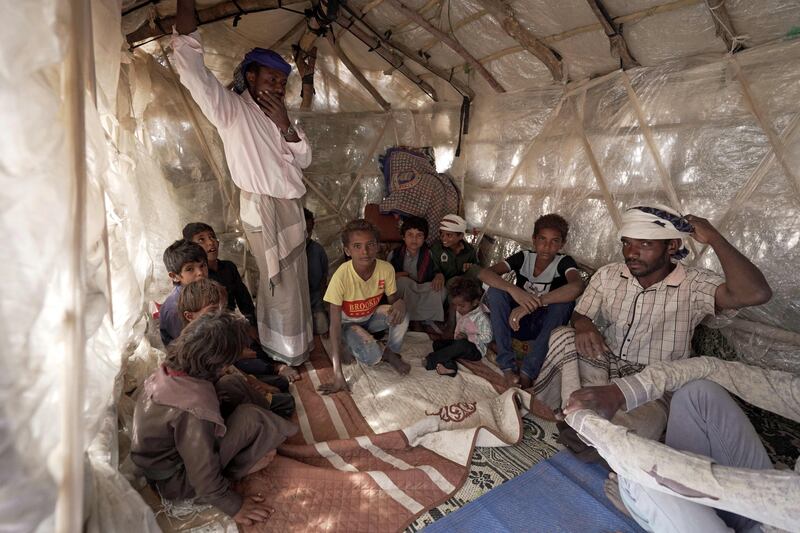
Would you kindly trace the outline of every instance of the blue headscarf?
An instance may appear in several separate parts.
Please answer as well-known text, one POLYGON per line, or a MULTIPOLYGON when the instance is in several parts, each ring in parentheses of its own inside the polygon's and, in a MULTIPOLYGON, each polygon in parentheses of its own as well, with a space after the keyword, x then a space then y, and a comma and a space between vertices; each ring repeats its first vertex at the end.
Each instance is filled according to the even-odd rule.
POLYGON ((236 68, 234 72, 234 81, 233 85, 234 91, 240 94, 246 89, 246 85, 245 74, 249 66, 253 63, 280 71, 288 76, 292 69, 291 65, 284 60, 281 55, 271 50, 262 48, 255 48, 246 54, 243 60, 236 68))

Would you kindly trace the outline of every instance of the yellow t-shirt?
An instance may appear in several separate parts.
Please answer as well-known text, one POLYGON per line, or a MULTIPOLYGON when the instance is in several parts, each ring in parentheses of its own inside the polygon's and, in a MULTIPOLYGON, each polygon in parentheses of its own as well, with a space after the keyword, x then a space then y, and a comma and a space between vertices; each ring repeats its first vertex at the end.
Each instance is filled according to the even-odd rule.
POLYGON ((378 259, 372 275, 367 281, 363 280, 355 270, 351 261, 347 261, 338 268, 331 279, 324 297, 325 301, 342 307, 342 320, 348 322, 362 322, 369 319, 377 307, 384 292, 388 297, 397 291, 394 269, 390 263, 378 259))

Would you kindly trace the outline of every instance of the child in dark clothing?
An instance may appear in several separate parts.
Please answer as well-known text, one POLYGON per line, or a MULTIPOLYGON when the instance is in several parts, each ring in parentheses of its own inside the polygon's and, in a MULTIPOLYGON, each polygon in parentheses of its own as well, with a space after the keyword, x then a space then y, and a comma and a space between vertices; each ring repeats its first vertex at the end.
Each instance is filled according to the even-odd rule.
POLYGON ((434 351, 426 357, 426 370, 436 370, 438 374, 454 377, 457 373, 457 360, 461 359, 470 360, 480 360, 486 353, 488 344, 492 339, 492 331, 490 322, 481 303, 482 290, 479 282, 473 278, 459 277, 454 279, 449 288, 452 304, 455 309, 457 319, 454 334, 454 339, 446 340, 437 340, 433 342, 434 351))
MULTIPOLYGON (((234 363, 235 367, 245 375, 249 385, 263 393, 267 393, 270 410, 286 418, 294 412, 295 404, 293 397, 288 392, 288 380, 275 374, 274 362, 266 357, 260 358, 256 352, 249 348, 245 348, 239 359, 234 363)), ((185 324, 189 324, 197 318, 209 312, 216 312, 222 309, 227 301, 225 289, 222 285, 212 280, 202 279, 189 284, 182 290, 179 301, 179 310, 185 324)))
POLYGON ((444 316, 443 302, 446 298, 447 294, 443 287, 434 290, 432 283, 435 274, 434 263, 430 249, 425 242, 428 236, 429 229, 428 222, 420 217, 410 217, 404 220, 400 230, 403 237, 403 245, 389 253, 387 261, 392 264, 396 272, 398 292, 406 303, 410 321, 430 322, 435 321, 442 321, 444 316))
POLYGON ((207 255, 208 269, 208 277, 224 286, 227 292, 227 309, 232 310, 238 308, 252 326, 257 327, 255 307, 250 293, 243 281, 236 266, 233 262, 218 258, 219 243, 214 230, 211 226, 202 222, 195 222, 186 225, 183 229, 183 239, 197 243, 203 247, 207 255))
POLYGON ((173 282, 174 288, 159 310, 159 323, 161 339, 165 348, 178 337, 183 327, 183 322, 180 314, 177 309, 178 302, 182 288, 197 279, 204 279, 208 277, 208 267, 206 253, 200 245, 187 240, 178 240, 168 247, 163 254, 163 260, 169 276, 173 282))
MULTIPOLYGON (((243 281, 236 266, 233 262, 218 258, 219 241, 216 236, 214 229, 208 224, 201 222, 195 222, 186 225, 183 229, 184 239, 194 242, 203 247, 207 255, 208 261, 208 278, 220 283, 227 290, 227 307, 230 311, 238 308, 251 325, 250 334, 255 342, 251 343, 251 347, 259 356, 260 360, 273 362, 266 354, 258 341, 258 328, 255 307, 250 293, 243 281)), ((276 372, 291 382, 301 379, 299 373, 291 367, 281 364, 275 364, 276 372)), ((263 372, 250 372, 259 375, 263 372)))
POLYGON ((309 290, 312 316, 313 330, 314 335, 322 335, 327 334, 329 327, 329 321, 323 300, 323 295, 327 287, 329 267, 327 255, 322 245, 312 239, 312 235, 314 227, 314 213, 304 207, 307 237, 306 246, 308 269, 309 290))
POLYGON ((207 313, 192 321, 169 347, 164 364, 145 381, 134 411, 131 450, 131 459, 162 497, 171 500, 196 498, 196 502, 214 505, 230 516, 239 524, 249 525, 266 520, 272 512, 260 496, 245 496, 234 491, 229 483, 268 466, 274 457, 278 446, 298 430, 295 425, 270 412, 263 396, 250 389, 241 376, 223 375, 226 368, 236 360, 247 343, 246 322, 230 313, 207 313))

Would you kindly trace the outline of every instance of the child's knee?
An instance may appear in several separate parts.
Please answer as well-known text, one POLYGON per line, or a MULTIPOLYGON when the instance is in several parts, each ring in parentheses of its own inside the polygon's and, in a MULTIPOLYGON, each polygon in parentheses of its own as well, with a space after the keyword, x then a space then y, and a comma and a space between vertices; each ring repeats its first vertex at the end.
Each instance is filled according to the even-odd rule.
POLYGON ((356 359, 362 363, 370 366, 375 365, 381 361, 382 357, 382 350, 377 341, 373 341, 364 344, 353 350, 353 354, 356 359))

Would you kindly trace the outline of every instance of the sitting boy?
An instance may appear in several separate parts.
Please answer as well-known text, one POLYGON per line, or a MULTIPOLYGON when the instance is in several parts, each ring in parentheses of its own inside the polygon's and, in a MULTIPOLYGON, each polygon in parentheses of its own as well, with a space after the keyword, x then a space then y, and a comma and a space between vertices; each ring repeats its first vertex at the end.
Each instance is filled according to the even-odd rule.
POLYGON ((323 295, 327 286, 329 269, 328 257, 322 245, 312 239, 312 235, 315 223, 313 211, 304 208, 306 227, 306 251, 308 267, 309 295, 310 295, 313 331, 314 335, 323 335, 327 333, 329 328, 329 319, 323 303, 323 295))
POLYGON ((481 303, 482 289, 479 281, 465 277, 459 277, 454 280, 449 289, 452 305, 455 309, 457 318, 453 340, 434 340, 433 345, 434 351, 426 357, 426 370, 436 370, 438 374, 454 377, 457 373, 457 360, 462 359, 474 361, 479 360, 486 354, 488 344, 492 339, 492 333, 490 321, 481 303))
MULTIPOLYGON (((235 368, 245 374, 249 384, 258 390, 270 394, 269 404, 271 410, 281 416, 288 417, 294 412, 295 406, 294 398, 288 392, 289 383, 287 379, 276 374, 276 364, 261 349, 259 343, 251 340, 250 347, 245 349, 238 360, 234 364, 235 368), (262 383, 269 386, 264 387, 262 383)), ((202 315, 209 312, 217 312, 222 309, 227 301, 227 295, 223 286, 215 281, 206 279, 201 279, 193 282, 183 288, 179 300, 178 308, 185 325, 190 323, 202 315)))
POLYGON ((428 222, 420 217, 409 217, 403 222, 400 230, 403 238, 403 245, 389 253, 387 261, 391 263, 395 271, 398 294, 406 303, 409 320, 414 321, 442 321, 444 317, 443 304, 447 292, 440 287, 434 290, 432 284, 435 273, 430 249, 425 242, 428 236, 429 229, 428 222))
POLYGON ((247 344, 247 322, 228 312, 205 314, 194 320, 168 348, 164 364, 145 381, 134 411, 131 450, 131 458, 162 497, 172 500, 194 498, 197 503, 213 504, 238 522, 246 525, 267 520, 272 512, 259 496, 243 496, 231 489, 229 480, 238 480, 267 466, 275 456, 276 448, 298 430, 295 425, 270 412, 263 396, 250 389, 240 376, 223 375, 226 367, 234 362, 247 344))
POLYGON ((497 348, 497 364, 505 374, 507 385, 528 388, 537 377, 548 352, 548 344, 552 330, 567 323, 574 307, 576 299, 585 289, 573 257, 559 253, 566 241, 569 227, 565 219, 557 214, 548 214, 536 219, 532 238, 534 251, 523 250, 488 268, 480 270, 479 279, 488 285, 487 302, 490 310, 492 327, 497 348), (517 369, 515 354, 512 349, 512 337, 531 342, 519 373, 517 369), (513 270, 516 276, 515 284, 511 284, 500 276, 513 270))
POLYGON ((348 389, 341 367, 341 340, 343 340, 356 359, 368 365, 374 365, 383 360, 387 362, 401 375, 407 374, 411 368, 398 354, 409 324, 404 301, 397 294, 394 270, 388 262, 376 259, 379 243, 378 229, 363 218, 348 223, 343 230, 341 237, 345 253, 350 259, 339 267, 331 279, 324 298, 330 305, 330 322, 331 360, 333 364, 334 382, 320 384, 318 390, 326 395, 348 389), (388 329, 388 342, 383 350, 372 334, 388 329), (378 305, 385 293, 389 305, 378 305))
POLYGON ((239 273, 238 269, 233 262, 218 258, 219 243, 214 230, 211 226, 202 222, 196 222, 185 225, 182 232, 184 239, 199 244, 206 252, 208 267, 208 277, 224 286, 227 292, 227 307, 230 311, 238 308, 252 326, 257 328, 255 307, 251 296, 239 273))
POLYGON ((169 276, 175 287, 159 309, 159 325, 161 339, 165 348, 178 337, 183 327, 182 317, 177 308, 180 295, 182 288, 197 279, 203 279, 208 277, 208 267, 206 253, 201 246, 188 240, 182 239, 175 242, 166 249, 163 255, 163 260, 169 276))
POLYGON ((463 239, 467 228, 466 221, 458 215, 450 214, 443 218, 440 225, 440 240, 431 245, 431 256, 434 266, 435 275, 432 281, 432 288, 437 291, 442 289, 450 279, 468 272, 472 266, 478 264, 477 251, 463 239))

